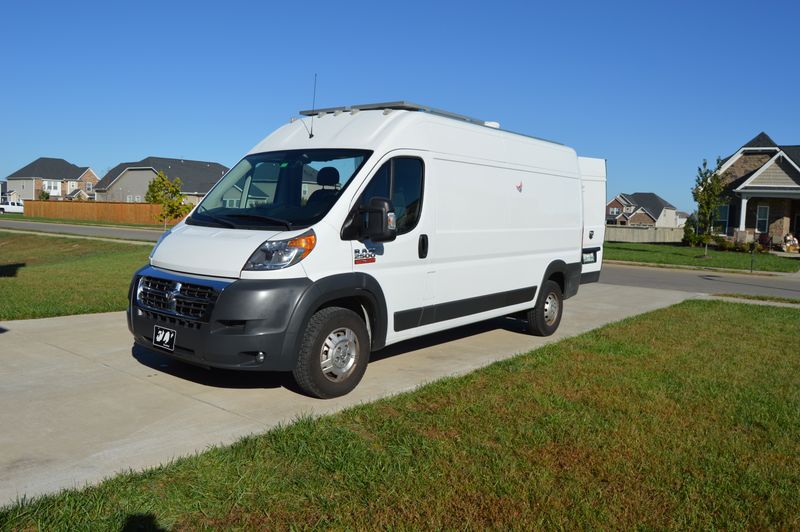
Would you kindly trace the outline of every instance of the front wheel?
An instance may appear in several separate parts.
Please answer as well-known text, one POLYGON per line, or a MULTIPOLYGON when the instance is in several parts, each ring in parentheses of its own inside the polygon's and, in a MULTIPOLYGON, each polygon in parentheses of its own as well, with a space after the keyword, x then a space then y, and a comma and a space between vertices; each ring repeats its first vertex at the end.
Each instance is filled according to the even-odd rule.
POLYGON ((539 298, 536 307, 527 312, 527 329, 529 333, 539 336, 551 336, 557 329, 561 320, 563 309, 563 294, 558 284, 552 280, 548 280, 543 284, 539 298))
POLYGON ((329 307, 318 311, 312 316, 306 329, 298 356, 297 365, 293 372, 294 379, 303 392, 319 398, 332 398, 347 394, 360 382, 366 370, 370 354, 369 337, 364 320, 353 311, 338 307, 329 307))

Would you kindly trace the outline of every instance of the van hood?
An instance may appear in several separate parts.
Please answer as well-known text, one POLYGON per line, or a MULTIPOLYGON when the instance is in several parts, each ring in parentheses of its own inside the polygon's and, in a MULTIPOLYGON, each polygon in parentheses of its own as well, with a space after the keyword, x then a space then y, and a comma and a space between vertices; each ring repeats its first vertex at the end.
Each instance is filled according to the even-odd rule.
POLYGON ((262 243, 278 235, 282 231, 246 230, 209 227, 182 224, 174 229, 161 241, 151 259, 152 266, 185 273, 232 278, 239 278, 242 269, 247 260, 262 243))

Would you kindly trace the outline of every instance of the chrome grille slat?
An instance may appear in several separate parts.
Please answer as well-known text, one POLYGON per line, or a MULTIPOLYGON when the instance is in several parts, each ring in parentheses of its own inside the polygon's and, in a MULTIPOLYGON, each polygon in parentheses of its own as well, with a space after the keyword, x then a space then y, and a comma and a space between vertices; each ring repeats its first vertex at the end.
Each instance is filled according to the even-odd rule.
POLYGON ((137 304, 142 308, 165 313, 180 318, 192 320, 207 321, 209 309, 215 302, 219 292, 212 287, 170 279, 166 279, 150 276, 144 276, 140 279, 137 294, 137 304))

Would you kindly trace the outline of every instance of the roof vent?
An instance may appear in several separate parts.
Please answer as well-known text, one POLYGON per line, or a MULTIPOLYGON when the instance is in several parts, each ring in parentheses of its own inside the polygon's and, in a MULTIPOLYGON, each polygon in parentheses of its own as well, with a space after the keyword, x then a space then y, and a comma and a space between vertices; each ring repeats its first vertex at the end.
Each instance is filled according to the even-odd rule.
POLYGON ((484 125, 491 128, 498 129, 500 128, 500 126, 499 122, 495 121, 486 121, 485 120, 484 125))

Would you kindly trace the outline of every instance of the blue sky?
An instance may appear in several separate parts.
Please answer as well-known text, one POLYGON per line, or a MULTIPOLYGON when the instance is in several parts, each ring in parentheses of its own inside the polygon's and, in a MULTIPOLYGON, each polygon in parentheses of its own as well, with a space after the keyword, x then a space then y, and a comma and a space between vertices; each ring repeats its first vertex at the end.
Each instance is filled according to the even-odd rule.
POLYGON ((404 99, 498 122, 505 128, 555 140, 575 147, 580 154, 608 158, 608 193, 654 191, 683 210, 693 209, 690 191, 696 168, 703 158, 725 157, 762 130, 781 144, 800 144, 800 72, 796 67, 799 2, 403 2, 227 2, 135 2, 123 7, 114 2, 5 2, 0 19, 0 176, 5 176, 39 156, 61 157, 80 165, 91 165, 101 176, 115 164, 152 155, 217 161, 230 166, 263 137, 311 103, 313 75, 318 72, 317 106, 325 106, 404 99))

